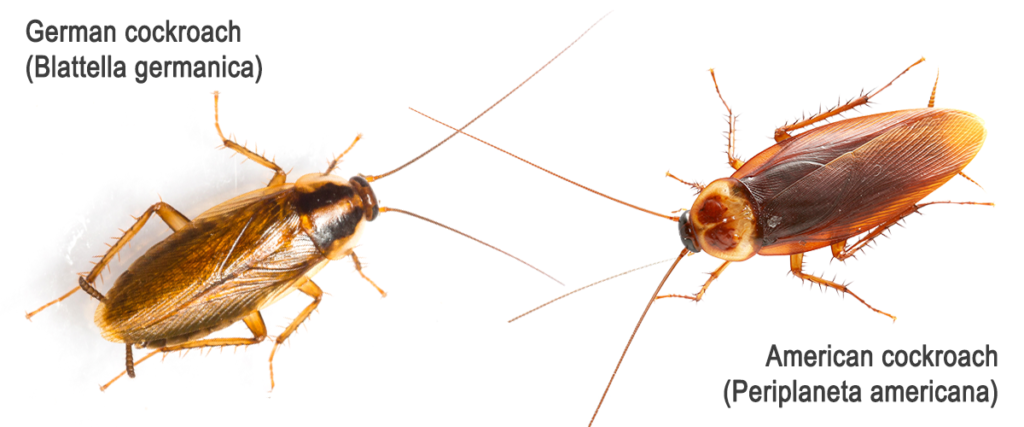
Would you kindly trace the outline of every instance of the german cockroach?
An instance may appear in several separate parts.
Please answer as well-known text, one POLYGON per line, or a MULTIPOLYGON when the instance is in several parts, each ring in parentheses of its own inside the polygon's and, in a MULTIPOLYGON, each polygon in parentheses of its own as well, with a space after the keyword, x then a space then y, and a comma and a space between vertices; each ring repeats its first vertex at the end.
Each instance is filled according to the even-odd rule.
MULTIPOLYGON (((397 212, 420 219, 464 236, 507 255, 559 283, 557 279, 506 252, 445 225, 402 209, 380 206, 370 183, 395 173, 428 154, 458 132, 398 168, 379 175, 357 175, 347 180, 330 174, 362 137, 358 135, 344 152, 331 161, 324 172, 305 175, 288 184, 286 172, 273 161, 225 136, 219 122, 218 93, 214 92, 215 126, 224 147, 275 172, 267 187, 232 198, 190 220, 163 200, 149 207, 88 272, 79 276, 77 288, 25 315, 28 319, 81 289, 100 302, 94 317, 105 339, 126 344, 125 371, 101 387, 101 391, 125 374, 134 379, 136 365, 156 354, 186 350, 258 344, 269 336, 260 311, 297 289, 313 299, 275 339, 269 358, 271 390, 274 386, 273 359, 278 347, 306 320, 319 304, 324 291, 311 279, 330 261, 351 257, 355 270, 383 296, 387 294, 366 275, 354 250, 367 223, 386 212, 397 212), (171 236, 150 248, 125 271, 105 294, 93 285, 110 262, 143 227, 154 213, 173 230, 171 236), (252 331, 252 338, 204 338, 240 320, 252 331), (133 358, 133 347, 154 349, 136 362, 133 358)), ((470 125, 540 72, 593 28, 596 23, 529 77, 463 127, 470 125)))
POLYGON ((329 261, 350 257, 358 273, 384 297, 386 293, 364 274, 354 249, 367 223, 376 219, 380 213, 391 211, 409 215, 456 232, 511 256, 503 251, 449 227, 404 210, 380 206, 369 182, 377 177, 356 176, 346 180, 330 174, 361 138, 357 136, 343 153, 333 160, 324 172, 304 175, 293 183, 286 183, 287 175, 275 162, 225 137, 220 128, 217 104, 219 93, 214 93, 215 125, 225 147, 275 172, 267 188, 246 193, 218 205, 191 220, 163 201, 154 204, 112 245, 90 272, 79 277, 78 286, 57 299, 26 315, 27 319, 81 289, 100 302, 94 317, 105 339, 126 344, 126 371, 100 388, 104 389, 124 374, 135 378, 134 366, 156 354, 190 349, 253 345, 262 342, 269 334, 259 311, 296 290, 314 298, 276 338, 269 358, 271 390, 274 386, 273 359, 277 349, 318 306, 324 293, 312 279, 329 261), (101 272, 141 229, 155 212, 173 231, 171 236, 150 248, 123 273, 105 295, 93 285, 101 272), (250 338, 203 338, 210 334, 242 320, 254 336, 250 338), (133 361, 133 347, 155 349, 137 362, 133 361))
MULTIPOLYGON (((853 297, 874 311, 895 321, 896 317, 872 306, 845 285, 803 272, 803 253, 828 246, 836 260, 847 260, 888 229, 929 204, 993 205, 992 203, 938 201, 923 203, 919 202, 958 174, 970 180, 962 171, 982 148, 986 133, 982 120, 973 114, 957 110, 934 108, 936 81, 927 108, 889 112, 836 121, 794 135, 801 128, 832 119, 865 104, 916 65, 924 61, 923 57, 881 88, 803 120, 775 129, 775 144, 745 162, 735 156, 735 117, 718 88, 713 69, 710 73, 720 100, 727 110, 728 163, 735 171, 731 176, 703 185, 666 175, 694 188, 699 192, 691 208, 679 216, 665 215, 604 195, 529 162, 474 136, 466 135, 570 183, 640 211, 677 222, 683 248, 649 300, 613 372, 612 380, 651 305, 658 298, 682 298, 700 302, 712 282, 733 262, 744 261, 756 255, 789 255, 791 275, 853 297), (703 251, 724 261, 694 295, 658 294, 671 273, 685 256, 703 251)), ((595 418, 611 384, 611 379, 594 413, 595 418)))

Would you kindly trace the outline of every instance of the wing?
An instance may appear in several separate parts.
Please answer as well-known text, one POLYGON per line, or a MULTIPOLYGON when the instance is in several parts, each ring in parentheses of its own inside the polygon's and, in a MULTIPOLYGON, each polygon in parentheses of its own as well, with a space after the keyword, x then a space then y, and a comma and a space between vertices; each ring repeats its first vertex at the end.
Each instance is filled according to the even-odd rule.
POLYGON ((240 319, 283 292, 323 259, 313 243, 299 227, 299 217, 290 205, 293 192, 259 190, 228 201, 197 217, 190 226, 175 233, 151 248, 119 277, 96 313, 96 321, 107 340, 140 343, 183 336, 199 331, 220 329, 240 319))
POLYGON ((781 145, 770 159, 761 159, 741 179, 748 187, 760 207, 759 217, 764 245, 759 253, 766 255, 799 253, 852 237, 897 216, 942 185, 965 167, 980 150, 986 135, 981 119, 971 113, 944 109, 920 109, 891 112, 837 122, 802 134, 781 145))

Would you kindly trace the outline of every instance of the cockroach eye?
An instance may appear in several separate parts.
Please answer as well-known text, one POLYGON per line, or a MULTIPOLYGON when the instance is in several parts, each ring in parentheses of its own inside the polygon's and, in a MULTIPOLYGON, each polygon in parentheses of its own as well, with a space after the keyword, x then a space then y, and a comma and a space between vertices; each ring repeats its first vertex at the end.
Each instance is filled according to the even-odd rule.
POLYGON ((697 253, 701 252, 700 246, 697 243, 694 236, 693 228, 690 222, 690 211, 688 210, 682 213, 679 218, 678 226, 681 239, 686 249, 693 253, 697 253))

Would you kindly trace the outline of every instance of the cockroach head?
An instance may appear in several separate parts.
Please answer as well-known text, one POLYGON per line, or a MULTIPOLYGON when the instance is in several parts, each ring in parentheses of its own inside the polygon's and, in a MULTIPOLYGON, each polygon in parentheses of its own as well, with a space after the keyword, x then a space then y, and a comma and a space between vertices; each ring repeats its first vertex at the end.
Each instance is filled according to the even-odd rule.
POLYGON ((695 237, 693 228, 690 222, 689 215, 690 211, 688 210, 683 212, 679 218, 678 225, 681 239, 684 245, 690 252, 695 253, 701 252, 700 246, 697 243, 695 237))
POLYGON ((359 195, 363 203, 365 210, 366 219, 369 221, 376 219, 379 214, 379 207, 376 196, 367 180, 362 176, 354 176, 349 181, 350 183, 359 195))
POLYGON ((727 261, 743 261, 755 255, 761 248, 761 234, 754 205, 751 201, 751 194, 744 184, 733 178, 722 178, 711 183, 701 191, 691 209, 682 217, 690 216, 686 224, 680 217, 680 232, 688 249, 694 252, 694 248, 702 248, 711 255, 727 261))

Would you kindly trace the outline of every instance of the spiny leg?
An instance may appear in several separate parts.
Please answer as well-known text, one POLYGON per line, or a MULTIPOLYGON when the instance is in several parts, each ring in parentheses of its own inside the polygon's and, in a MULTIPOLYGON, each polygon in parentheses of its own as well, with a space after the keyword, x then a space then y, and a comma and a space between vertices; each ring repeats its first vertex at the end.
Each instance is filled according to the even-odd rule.
POLYGON ((348 148, 344 151, 332 161, 329 164, 328 168, 322 175, 328 175, 337 165, 341 161, 342 157, 348 153, 356 144, 362 138, 362 134, 357 134, 357 135, 348 148))
POLYGON ((696 302, 701 300, 711 283, 718 278, 721 274, 732 261, 725 261, 722 265, 712 272, 707 280, 698 293, 692 296, 688 295, 671 294, 661 295, 657 297, 657 299, 668 298, 685 298, 696 302))
POLYGON ((969 205, 994 206, 994 203, 969 202, 935 201, 915 205, 910 208, 898 216, 878 226, 870 231, 863 237, 853 244, 845 248, 845 241, 836 243, 832 245, 833 256, 840 261, 844 261, 852 256, 858 251, 862 249, 873 240, 885 232, 889 228, 913 213, 917 212, 923 207, 934 204, 950 204, 969 205), (837 252, 837 246, 841 249, 837 252), (841 242, 844 245, 840 246, 841 242))
POLYGON ((704 190, 705 186, 698 182, 689 182, 681 179, 675 176, 670 172, 666 172, 666 177, 672 178, 681 183, 689 186, 695 189, 698 193, 704 190))
POLYGON ((820 113, 811 116, 811 117, 793 124, 780 127, 775 130, 774 138, 776 142, 780 142, 789 138, 792 131, 808 126, 820 121, 825 120, 838 115, 862 105, 867 104, 869 100, 891 85, 893 82, 915 66, 925 61, 923 57, 909 66, 886 85, 874 92, 866 95, 862 95, 844 104, 820 113))
POLYGON ((84 277, 79 277, 79 286, 57 299, 52 301, 25 315, 29 319, 46 308, 67 298, 80 288, 97 300, 104 301, 105 297, 93 286, 95 280, 114 257, 142 228, 154 211, 175 232, 189 225, 190 220, 167 203, 159 202, 150 207, 137 219, 135 224, 127 230, 94 266, 88 275, 84 277))
POLYGON ((266 338, 267 332, 265 324, 259 311, 255 311, 242 319, 255 337, 251 338, 218 338, 198 340, 156 349, 134 363, 131 362, 131 344, 127 344, 129 356, 126 357, 126 370, 116 376, 104 385, 100 387, 101 392, 105 390, 113 383, 127 373, 130 378, 134 378, 134 367, 148 359, 157 353, 166 353, 195 348, 207 348, 258 344, 266 338))
MULTIPOLYGON (((666 177, 672 178, 681 183, 689 186, 695 190, 697 195, 704 190, 705 186, 698 182, 689 182, 681 179, 670 173, 672 172, 666 171, 666 177)), ((680 213, 687 208, 683 207, 672 212, 674 214, 680 213)))
POLYGON ((791 271, 793 275, 803 280, 807 280, 817 284, 827 286, 843 293, 851 295, 870 309, 877 313, 890 317, 895 323, 896 317, 888 313, 876 309, 862 299, 853 292, 849 290, 847 286, 841 285, 834 282, 811 275, 802 272, 803 260, 803 254, 793 254, 791 257, 791 271))
POLYGON ((362 270, 362 265, 359 260, 356 254, 353 251, 350 255, 353 262, 358 273, 376 289, 380 293, 382 298, 386 297, 387 293, 383 290, 364 274, 362 270))
POLYGON ((224 136, 219 124, 219 110, 218 106, 219 96, 219 92, 214 92, 215 104, 215 126, 222 141, 225 147, 229 148, 241 154, 247 158, 274 171, 275 175, 268 184, 268 187, 273 187, 281 185, 286 182, 286 173, 277 165, 271 160, 239 144, 224 136))
POLYGON ((283 343, 297 328, 301 323, 307 319, 316 308, 321 300, 323 292, 312 280, 306 279, 304 283, 297 289, 306 294, 314 299, 293 321, 276 339, 268 361, 270 368, 271 390, 275 387, 273 372, 273 358, 279 345, 283 343))
POLYGON ((719 89, 713 68, 708 70, 709 71, 713 80, 716 92, 726 109, 728 114, 727 117, 728 128, 727 137, 727 148, 728 164, 736 170, 740 169, 745 162, 735 156, 735 128, 736 118, 727 104, 719 89))

